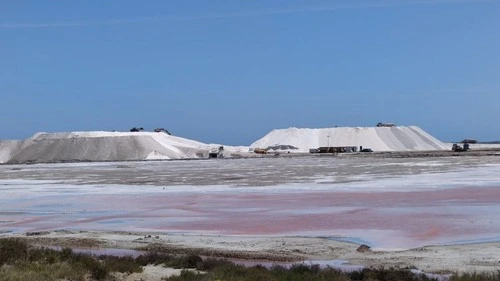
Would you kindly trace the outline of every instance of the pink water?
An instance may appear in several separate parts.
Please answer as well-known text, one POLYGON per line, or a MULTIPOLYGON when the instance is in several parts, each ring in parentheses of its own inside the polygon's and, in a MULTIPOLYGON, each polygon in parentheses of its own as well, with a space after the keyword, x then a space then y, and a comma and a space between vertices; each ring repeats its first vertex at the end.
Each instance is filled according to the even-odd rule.
POLYGON ((500 187, 477 187, 439 190, 404 192, 310 192, 278 193, 246 193, 236 192, 214 193, 163 193, 95 195, 89 194, 46 196, 22 203, 22 210, 36 210, 38 212, 2 214, 1 228, 22 231, 35 231, 57 229, 111 230, 157 232, 184 232, 206 234, 249 235, 289 235, 324 236, 365 242, 375 247, 404 248, 440 243, 452 243, 466 240, 472 242, 498 238, 500 231, 499 217, 497 209, 500 204, 500 187), (44 212, 40 206, 51 206, 59 212, 44 212))

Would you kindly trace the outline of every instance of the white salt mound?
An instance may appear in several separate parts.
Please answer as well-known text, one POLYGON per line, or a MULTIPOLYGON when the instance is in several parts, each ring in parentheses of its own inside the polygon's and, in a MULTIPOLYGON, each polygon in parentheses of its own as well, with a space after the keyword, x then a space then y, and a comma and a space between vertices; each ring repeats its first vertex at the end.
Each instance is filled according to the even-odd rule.
POLYGON ((105 161, 131 161, 138 160, 171 159, 193 158, 208 157, 208 145, 195 141, 162 133, 152 132, 71 132, 69 133, 38 133, 28 139, 11 144, 6 142, 0 142, 0 160, 4 163, 49 162, 105 161))
POLYGON ((7 140, 3 141, 0 141, 0 163, 6 163, 13 155, 22 145, 24 141, 16 141, 7 140))
POLYGON ((322 147, 336 147, 353 146, 373 149, 375 151, 415 151, 438 150, 449 150, 449 147, 423 130, 416 126, 396 126, 392 127, 344 127, 313 129, 303 128, 275 129, 259 140, 250 145, 251 148, 265 148, 277 145, 291 145, 300 149, 298 151, 307 152, 311 149, 322 147))

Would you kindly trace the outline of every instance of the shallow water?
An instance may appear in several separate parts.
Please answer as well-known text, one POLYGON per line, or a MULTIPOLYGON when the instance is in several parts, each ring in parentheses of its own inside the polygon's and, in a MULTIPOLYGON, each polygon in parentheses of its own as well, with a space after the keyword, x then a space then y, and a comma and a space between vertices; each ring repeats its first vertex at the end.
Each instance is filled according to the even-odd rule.
POLYGON ((61 229, 76 230, 97 230, 213 234, 280 235, 334 237, 348 241, 362 241, 372 247, 390 249, 416 247, 432 244, 462 243, 500 240, 500 160, 496 157, 467 157, 384 159, 367 158, 357 159, 345 159, 337 157, 307 157, 283 158, 182 161, 15 165, 0 165, 0 232, 11 231, 17 232, 61 229))

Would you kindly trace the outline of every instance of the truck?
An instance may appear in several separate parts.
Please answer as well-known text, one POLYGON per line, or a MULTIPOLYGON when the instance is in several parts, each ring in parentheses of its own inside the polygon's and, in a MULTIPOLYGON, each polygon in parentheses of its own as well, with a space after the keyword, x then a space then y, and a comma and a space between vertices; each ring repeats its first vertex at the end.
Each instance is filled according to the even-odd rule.
POLYGON ((455 144, 452 145, 452 151, 457 152, 462 152, 467 151, 471 148, 469 148, 469 144, 467 143, 464 144, 463 147, 455 143, 455 144))

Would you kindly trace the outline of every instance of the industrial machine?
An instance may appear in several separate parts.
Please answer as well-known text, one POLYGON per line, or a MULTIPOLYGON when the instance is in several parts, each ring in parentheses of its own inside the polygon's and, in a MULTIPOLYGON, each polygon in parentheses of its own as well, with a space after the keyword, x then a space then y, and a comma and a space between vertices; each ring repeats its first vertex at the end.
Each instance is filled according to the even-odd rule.
POLYGON ((453 144, 452 149, 452 151, 459 152, 468 151, 469 149, 469 143, 465 143, 463 146, 463 147, 457 144, 453 144))

